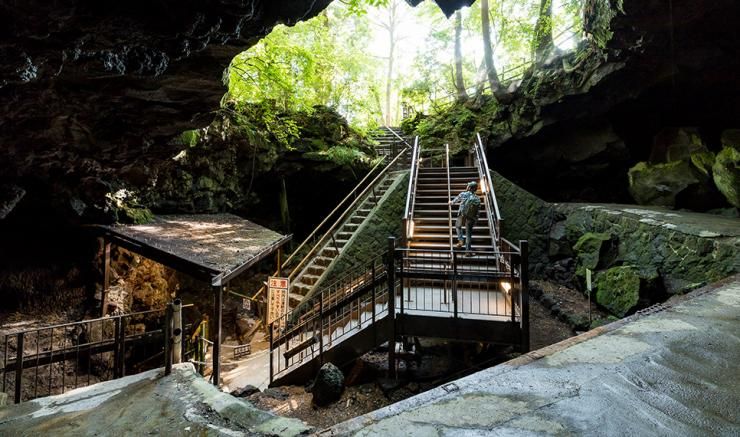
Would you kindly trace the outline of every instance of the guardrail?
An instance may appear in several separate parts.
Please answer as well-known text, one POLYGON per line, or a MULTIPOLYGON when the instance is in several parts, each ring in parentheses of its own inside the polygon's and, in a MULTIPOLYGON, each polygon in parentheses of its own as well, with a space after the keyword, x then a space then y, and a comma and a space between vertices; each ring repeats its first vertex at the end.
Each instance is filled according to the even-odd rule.
MULTIPOLYGON (((2 392, 8 393, 16 403, 40 397, 61 394, 68 390, 122 377, 145 369, 171 365, 173 355, 178 363, 183 356, 188 354, 184 342, 164 341, 176 337, 183 339, 183 332, 191 330, 189 326, 171 329, 174 313, 168 308, 159 309, 21 330, 4 335, 0 344, 2 364, 2 392), (173 350, 173 345, 179 346, 179 350, 173 350), (127 369, 127 363, 136 366, 127 369)), ((182 305, 178 308, 189 307, 193 305, 182 305)))
POLYGON ((302 314, 289 313, 271 323, 269 327, 270 357, 270 382, 280 375, 316 358, 322 359, 324 353, 354 333, 371 325, 388 314, 388 292, 386 282, 387 273, 383 264, 372 262, 369 270, 361 270, 355 275, 324 289, 307 304, 308 311, 302 314))

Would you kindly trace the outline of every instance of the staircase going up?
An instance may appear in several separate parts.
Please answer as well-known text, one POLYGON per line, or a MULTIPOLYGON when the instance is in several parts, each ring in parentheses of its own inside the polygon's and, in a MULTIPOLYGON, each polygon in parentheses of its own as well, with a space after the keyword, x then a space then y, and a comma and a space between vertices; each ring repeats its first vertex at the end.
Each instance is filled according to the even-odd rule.
POLYGON ((401 135, 401 129, 397 127, 387 127, 385 126, 378 129, 376 133, 373 135, 373 139, 379 143, 375 148, 375 149, 379 156, 394 156, 404 147, 411 147, 407 140, 401 135))
MULTIPOLYGON (((445 147, 441 166, 431 166, 441 153, 433 151, 432 156, 422 158, 417 137, 411 152, 411 167, 401 247, 397 247, 394 238, 389 238, 388 252, 379 254, 370 265, 359 266, 328 286, 323 284, 296 309, 270 324, 270 385, 299 384, 313 377, 324 362, 331 362, 339 366, 348 364, 363 354, 383 344, 388 344, 389 372, 395 373, 397 353, 404 337, 429 337, 512 345, 526 352, 529 348, 527 254, 527 244, 523 240, 518 247, 499 236, 500 217, 482 142, 479 136, 474 148, 475 167, 449 167, 449 149, 445 147), (471 180, 479 181, 481 205, 470 256, 462 256, 463 250, 454 248, 455 239, 453 217, 458 214, 447 202, 464 189, 471 180)), ((333 245, 322 247, 317 260, 329 259, 332 249, 336 254, 342 249, 333 245)), ((308 263, 304 269, 310 281, 319 281, 317 272, 308 263)), ((358 215, 354 220, 359 223, 366 216, 358 215)))
POLYGON ((399 151, 394 155, 384 155, 378 150, 378 154, 384 158, 327 217, 293 254, 301 254, 300 258, 292 256, 286 263, 286 267, 291 268, 290 278, 289 303, 290 308, 295 308, 321 282, 333 260, 340 255, 351 237, 369 216, 373 208, 398 178, 402 176, 401 170, 408 168, 408 147, 404 144, 405 140, 391 131, 383 130, 381 138, 388 150, 399 151), (288 261, 295 261, 294 265, 288 261))

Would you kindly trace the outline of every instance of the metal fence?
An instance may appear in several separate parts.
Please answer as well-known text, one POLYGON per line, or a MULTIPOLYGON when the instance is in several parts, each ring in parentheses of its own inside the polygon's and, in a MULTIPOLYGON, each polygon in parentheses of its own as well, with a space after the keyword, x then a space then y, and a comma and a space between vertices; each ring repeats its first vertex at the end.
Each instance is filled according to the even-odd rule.
POLYGON ((175 334, 183 334, 191 330, 189 325, 176 332, 167 328, 172 322, 172 313, 167 308, 119 315, 113 315, 101 318, 22 330, 0 336, 0 361, 2 365, 0 372, 2 391, 17 403, 40 397, 60 394, 73 389, 167 365, 166 352, 171 350, 165 339, 175 334))

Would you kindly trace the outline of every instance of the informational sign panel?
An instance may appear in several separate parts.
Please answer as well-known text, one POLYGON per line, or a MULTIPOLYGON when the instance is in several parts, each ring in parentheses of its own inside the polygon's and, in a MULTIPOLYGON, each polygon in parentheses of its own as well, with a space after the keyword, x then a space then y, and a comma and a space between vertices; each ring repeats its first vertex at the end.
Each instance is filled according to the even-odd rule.
MULTIPOLYGON (((288 294, 289 282, 288 278, 274 277, 268 277, 268 325, 288 312, 288 294)), ((286 321, 283 318, 281 325, 286 321)))

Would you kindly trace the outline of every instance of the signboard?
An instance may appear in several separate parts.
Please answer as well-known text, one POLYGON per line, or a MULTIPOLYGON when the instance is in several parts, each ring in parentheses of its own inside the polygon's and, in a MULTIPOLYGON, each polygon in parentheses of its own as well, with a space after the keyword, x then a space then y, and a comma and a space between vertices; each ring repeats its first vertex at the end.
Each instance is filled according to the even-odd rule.
POLYGON ((592 289, 592 272, 590 269, 586 269, 586 283, 587 289, 589 292, 589 296, 592 289))
MULTIPOLYGON (((288 312, 288 294, 289 282, 288 278, 274 277, 268 277, 268 321, 267 319, 268 325, 288 312)), ((286 321, 283 318, 281 325, 286 321)), ((283 326, 279 326, 281 329, 283 326)))

